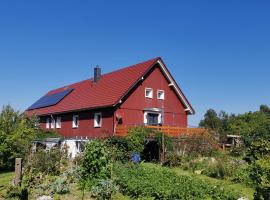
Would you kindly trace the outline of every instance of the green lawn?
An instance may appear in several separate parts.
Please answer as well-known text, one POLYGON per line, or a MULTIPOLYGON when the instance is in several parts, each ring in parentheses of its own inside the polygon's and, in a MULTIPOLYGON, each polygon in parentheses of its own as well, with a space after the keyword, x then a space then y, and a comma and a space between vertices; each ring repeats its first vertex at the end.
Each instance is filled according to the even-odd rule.
POLYGON ((3 199, 3 197, 2 197, 5 193, 7 188, 10 184, 14 176, 14 172, 6 172, 4 173, 0 173, 0 199, 3 199))

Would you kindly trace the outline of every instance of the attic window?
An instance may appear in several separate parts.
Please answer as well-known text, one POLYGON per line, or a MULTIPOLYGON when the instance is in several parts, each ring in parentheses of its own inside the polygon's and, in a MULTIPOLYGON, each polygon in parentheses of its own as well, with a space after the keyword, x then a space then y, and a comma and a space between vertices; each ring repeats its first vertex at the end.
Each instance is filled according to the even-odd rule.
POLYGON ((151 88, 146 88, 145 91, 145 97, 148 98, 153 98, 153 89, 151 88))
POLYGON ((158 90, 157 93, 157 99, 164 100, 165 94, 164 95, 164 90, 158 90))
POLYGON ((102 113, 95 113, 94 116, 94 127, 96 127, 97 128, 102 126, 102 113))
POLYGON ((72 129, 73 128, 78 128, 79 126, 79 116, 77 115, 73 115, 72 129))

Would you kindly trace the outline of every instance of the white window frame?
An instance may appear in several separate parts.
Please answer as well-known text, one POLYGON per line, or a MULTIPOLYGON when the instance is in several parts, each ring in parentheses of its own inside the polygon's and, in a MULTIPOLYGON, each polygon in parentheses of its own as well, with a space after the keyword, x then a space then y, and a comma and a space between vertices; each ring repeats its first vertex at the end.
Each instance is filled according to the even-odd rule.
POLYGON ((144 124, 147 125, 148 124, 147 115, 148 114, 150 113, 154 114, 158 114, 158 124, 160 124, 164 123, 162 113, 158 112, 145 111, 144 114, 144 124))
POLYGON ((145 97, 148 98, 153 98, 153 88, 145 88, 145 97), (149 96, 147 96, 147 92, 150 91, 151 92, 149 96))
POLYGON ((72 126, 72 128, 78 128, 79 126, 79 115, 73 115, 72 126), (75 123, 77 117, 77 126, 75 123))
POLYGON ((55 121, 54 117, 51 117, 51 129, 54 129, 55 127, 55 121))
POLYGON ((50 127, 50 117, 47 117, 46 120, 46 129, 49 129, 50 127))
POLYGON ((61 128, 61 117, 57 117, 56 120, 56 128, 59 129, 61 128))
POLYGON ((94 113, 94 126, 95 128, 99 128, 102 127, 102 113, 100 112, 98 113, 94 113), (100 117, 100 122, 98 125, 97 118, 99 115, 100 117))
POLYGON ((157 90, 157 99, 162 100, 166 99, 165 98, 165 94, 164 90, 157 90), (163 97, 161 97, 160 99, 159 94, 161 91, 163 93, 163 97))

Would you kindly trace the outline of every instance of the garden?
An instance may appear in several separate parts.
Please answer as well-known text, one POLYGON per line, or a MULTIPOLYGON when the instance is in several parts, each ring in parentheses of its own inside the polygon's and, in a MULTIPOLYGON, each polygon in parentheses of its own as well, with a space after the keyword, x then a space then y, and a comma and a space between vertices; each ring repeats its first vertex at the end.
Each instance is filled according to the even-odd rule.
MULTIPOLYGON (((243 146, 224 151, 217 151, 207 148, 203 148, 198 145, 185 151, 176 151, 175 141, 168 137, 161 137, 162 133, 140 127, 130 129, 127 137, 113 137, 101 140, 91 140, 84 146, 84 152, 73 160, 68 159, 66 150, 57 148, 46 151, 38 148, 35 153, 30 152, 32 141, 41 135, 54 135, 58 133, 44 133, 38 127, 36 118, 28 118, 8 106, 3 108, 0 114, 0 135, 1 143, 0 148, 1 152, 0 163, 0 199, 107 199, 117 199, 121 200, 136 199, 215 199, 259 199, 266 200, 270 198, 270 109, 263 105, 258 112, 227 116, 225 113, 218 115, 211 111, 207 112, 200 125, 206 127, 222 138, 225 133, 231 133, 236 130, 246 130, 240 133, 244 141, 243 146), (20 185, 16 186, 12 183, 14 167, 14 161, 16 157, 23 157, 23 177, 20 185), (150 152, 145 148, 149 143, 154 141, 157 147, 156 152, 157 156, 149 156, 150 152), (160 161, 162 148, 165 148, 165 160, 160 161), (150 142, 149 135, 152 137, 150 142)), ((192 140, 192 144, 196 144, 196 140, 192 140)))

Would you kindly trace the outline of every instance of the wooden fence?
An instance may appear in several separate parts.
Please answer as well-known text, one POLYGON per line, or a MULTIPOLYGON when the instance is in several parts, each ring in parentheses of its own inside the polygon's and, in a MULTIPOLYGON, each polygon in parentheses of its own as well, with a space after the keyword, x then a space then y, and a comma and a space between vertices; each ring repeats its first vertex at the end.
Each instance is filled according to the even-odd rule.
MULTIPOLYGON (((154 130, 159 131, 170 137, 176 138, 187 137, 202 137, 208 141, 212 146, 213 148, 218 150, 222 150, 222 149, 218 143, 213 137, 213 136, 209 134, 208 130, 204 128, 185 128, 169 126, 144 126, 147 128, 154 130)), ((128 132, 129 127, 130 128, 134 127, 136 126, 130 126, 120 125, 122 126, 117 126, 115 130, 115 136, 121 136, 119 137, 126 136, 128 132)))

